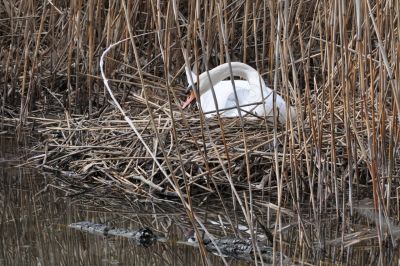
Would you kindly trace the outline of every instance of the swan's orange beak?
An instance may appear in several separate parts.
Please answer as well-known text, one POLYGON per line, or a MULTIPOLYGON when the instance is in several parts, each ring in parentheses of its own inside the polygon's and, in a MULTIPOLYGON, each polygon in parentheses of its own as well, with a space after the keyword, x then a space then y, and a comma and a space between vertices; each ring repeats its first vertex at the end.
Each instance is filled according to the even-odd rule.
POLYGON ((184 109, 189 105, 195 100, 196 100, 196 96, 194 90, 192 89, 189 93, 189 95, 186 100, 182 105, 182 109, 184 109))

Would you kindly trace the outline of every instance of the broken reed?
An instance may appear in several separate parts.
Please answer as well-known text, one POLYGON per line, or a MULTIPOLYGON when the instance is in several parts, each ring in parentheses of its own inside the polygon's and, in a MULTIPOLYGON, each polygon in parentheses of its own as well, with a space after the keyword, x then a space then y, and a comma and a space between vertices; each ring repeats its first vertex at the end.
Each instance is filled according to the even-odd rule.
MULTIPOLYGON (((162 119, 170 118, 172 143, 177 145, 176 157, 168 158, 168 153, 161 145, 162 136, 156 135, 158 144, 154 147, 165 161, 172 160, 183 174, 189 158, 183 158, 185 147, 179 147, 182 136, 180 132, 190 126, 191 118, 185 119, 186 114, 179 111, 179 92, 186 84, 182 70, 184 49, 189 51, 191 63, 196 61, 202 71, 227 61, 241 61, 256 67, 270 85, 298 109, 299 119, 278 129, 276 125, 247 126, 248 121, 240 121, 236 126, 239 142, 228 143, 233 125, 223 120, 205 121, 196 116, 197 127, 191 135, 195 144, 194 149, 208 161, 210 152, 217 156, 214 167, 205 166, 212 190, 221 182, 212 171, 219 167, 227 180, 247 181, 248 193, 235 193, 236 201, 243 202, 240 208, 249 225, 254 225, 253 206, 256 206, 252 188, 254 182, 274 185, 274 203, 301 213, 301 204, 310 201, 310 211, 315 228, 321 228, 321 217, 333 204, 336 215, 352 215, 353 200, 367 196, 373 198, 376 210, 386 215, 400 217, 398 176, 400 171, 399 154, 399 115, 400 95, 398 82, 400 73, 398 49, 400 4, 396 1, 141 1, 55 1, 40 2, 30 1, 5 1, 1 3, 0 37, 1 47, 0 53, 2 97, 1 114, 3 126, 17 123, 20 131, 36 117, 48 114, 59 118, 59 127, 46 128, 62 132, 62 146, 55 150, 70 151, 68 145, 79 139, 67 119, 87 117, 93 123, 98 119, 108 120, 113 109, 99 77, 99 58, 105 48, 122 39, 130 38, 108 54, 106 69, 118 98, 131 117, 146 118, 153 133, 157 133, 162 119), (252 137, 264 131, 264 136, 277 141, 270 147, 272 154, 263 165, 270 165, 259 179, 255 178, 253 151, 259 148, 252 137), (243 171, 240 178, 233 176, 235 163, 230 150, 233 144, 242 144, 243 171), (221 143, 204 151, 204 147, 218 137, 221 143), (220 133, 210 132, 210 128, 218 128, 220 133)), ((182 190, 176 193, 188 193, 192 184, 178 175, 174 180, 182 190)), ((94 144, 103 142, 101 137, 88 141, 94 144)), ((36 123, 45 128, 46 124, 37 119, 36 123)), ((277 229, 282 228, 280 217, 277 221, 277 229)), ((378 241, 382 249, 382 233, 378 241)), ((191 200, 183 199, 189 206, 191 200)), ((305 229, 299 225, 299 233, 305 229)))

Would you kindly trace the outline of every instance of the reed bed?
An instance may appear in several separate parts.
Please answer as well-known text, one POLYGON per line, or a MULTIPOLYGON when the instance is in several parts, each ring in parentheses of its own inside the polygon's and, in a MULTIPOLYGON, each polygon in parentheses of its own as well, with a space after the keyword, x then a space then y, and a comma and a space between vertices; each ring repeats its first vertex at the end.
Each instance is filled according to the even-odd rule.
POLYGON ((15 127, 20 135, 32 128, 41 133, 41 139, 30 161, 46 169, 59 172, 70 185, 67 191, 72 194, 99 195, 106 199, 110 195, 123 198, 178 200, 193 224, 200 223, 195 210, 205 197, 218 199, 225 216, 229 220, 228 200, 251 228, 256 227, 258 217, 271 227, 275 236, 274 247, 280 251, 291 240, 299 249, 287 251, 298 260, 324 260, 324 252, 310 250, 327 236, 323 231, 329 228, 337 233, 327 237, 340 247, 329 250, 335 259, 344 258, 348 248, 360 242, 359 235, 350 233, 354 230, 370 234, 368 223, 364 221, 362 229, 344 221, 357 217, 358 200, 368 198, 378 218, 374 231, 363 240, 377 246, 379 263, 386 262, 384 247, 388 241, 395 245, 399 235, 390 229, 400 217, 399 109, 400 105, 399 28, 400 4, 396 1, 129 1, 90 1, 84 3, 77 1, 64 2, 60 1, 2 1, 0 18, 1 114, 3 128, 15 127), (187 84, 184 74, 185 55, 203 71, 225 62, 240 61, 255 67, 271 87, 297 109, 298 119, 285 124, 273 123, 263 118, 206 118, 194 107, 188 110, 181 110, 182 93, 187 84), (116 101, 112 101, 104 87, 99 68, 101 54, 113 45, 105 57, 105 72, 116 101), (116 102, 120 104, 124 113, 116 108, 116 102))

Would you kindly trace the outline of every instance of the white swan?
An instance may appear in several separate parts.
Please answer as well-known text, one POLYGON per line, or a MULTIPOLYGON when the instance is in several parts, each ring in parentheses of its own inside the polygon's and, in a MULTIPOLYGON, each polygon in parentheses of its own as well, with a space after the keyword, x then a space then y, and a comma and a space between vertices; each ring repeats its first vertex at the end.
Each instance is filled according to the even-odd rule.
MULTIPOLYGON (((251 113, 258 116, 262 116, 266 115, 271 121, 273 117, 273 95, 274 91, 266 86, 264 81, 256 70, 246 64, 238 62, 231 62, 233 76, 238 76, 246 80, 234 80, 236 91, 238 98, 242 116, 246 115, 246 113, 251 113)), ((217 110, 212 92, 212 84, 214 89, 218 106, 221 116, 228 117, 234 117, 239 116, 237 108, 233 86, 231 80, 223 80, 230 77, 230 73, 229 62, 216 67, 209 71, 210 80, 206 72, 199 75, 199 89, 201 105, 203 111, 207 117, 215 116, 217 110)), ((276 113, 280 122, 285 123, 288 118, 288 113, 286 107, 286 103, 280 95, 276 94, 276 113)), ((196 82, 198 77, 186 67, 186 73, 189 85, 194 86, 191 81, 196 82), (188 76, 191 75, 192 79, 188 76)), ((195 94, 193 88, 190 95, 181 108, 186 108, 195 98, 195 94)), ((293 122, 296 117, 296 110, 290 106, 290 115, 293 122)))

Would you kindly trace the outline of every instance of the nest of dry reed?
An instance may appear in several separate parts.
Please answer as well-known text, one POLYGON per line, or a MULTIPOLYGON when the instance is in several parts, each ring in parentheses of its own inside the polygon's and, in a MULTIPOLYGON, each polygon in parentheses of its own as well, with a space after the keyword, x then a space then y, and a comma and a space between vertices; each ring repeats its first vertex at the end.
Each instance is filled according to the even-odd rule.
POLYGON ((104 186, 120 188, 127 194, 136 196, 177 195, 171 180, 184 195, 191 196, 207 193, 215 193, 219 189, 233 185, 237 188, 249 189, 249 180, 253 189, 262 189, 267 183, 270 188, 276 183, 275 168, 289 167, 299 154, 299 147, 294 145, 288 153, 289 142, 294 141, 291 131, 285 130, 284 125, 276 125, 263 119, 245 118, 242 124, 239 118, 216 118, 204 119, 196 108, 183 111, 176 105, 170 108, 168 100, 162 101, 160 96, 143 98, 139 95, 127 96, 123 105, 140 135, 135 134, 119 111, 111 106, 96 118, 80 117, 64 119, 35 119, 40 125, 40 133, 44 136, 43 147, 45 152, 34 159, 46 169, 55 171, 71 178, 83 188, 104 186))

